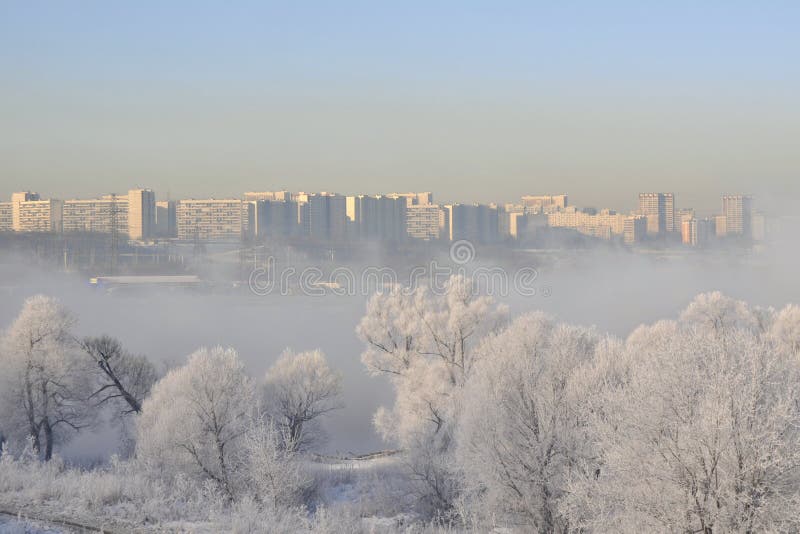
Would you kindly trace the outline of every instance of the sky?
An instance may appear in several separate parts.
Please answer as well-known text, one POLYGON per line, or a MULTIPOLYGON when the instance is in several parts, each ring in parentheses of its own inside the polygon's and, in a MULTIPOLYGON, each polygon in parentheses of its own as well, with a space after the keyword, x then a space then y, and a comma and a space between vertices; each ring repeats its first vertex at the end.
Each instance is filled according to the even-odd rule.
POLYGON ((134 2, 2 0, 0 4, 0 199, 17 190, 32 190, 57 198, 88 197, 138 186, 154 188, 159 198, 240 196, 243 191, 280 189, 361 193, 426 189, 442 201, 509 202, 524 194, 566 193, 579 205, 632 209, 639 191, 673 191, 678 206, 718 211, 721 193, 754 193, 759 204, 788 213, 800 191, 800 1, 670 1, 539 2, 531 1, 306 1, 276 2, 138 1, 134 2))

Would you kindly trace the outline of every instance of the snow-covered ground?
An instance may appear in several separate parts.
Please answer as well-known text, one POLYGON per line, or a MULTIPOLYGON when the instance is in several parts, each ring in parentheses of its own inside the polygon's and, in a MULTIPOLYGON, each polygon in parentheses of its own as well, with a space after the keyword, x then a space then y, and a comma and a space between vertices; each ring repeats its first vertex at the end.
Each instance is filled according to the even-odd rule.
MULTIPOLYGON (((4 508, 39 517, 56 518, 123 531, 212 533, 218 532, 343 532, 386 533, 404 532, 421 518, 413 513, 416 504, 405 475, 402 454, 390 452, 358 458, 313 457, 304 461, 304 468, 313 482, 308 498, 308 508, 276 513, 266 513, 247 501, 228 507, 221 506, 218 497, 193 486, 169 487, 149 480, 125 462, 89 471, 69 469, 54 463, 49 464, 26 463, 7 460, 0 462, 0 504, 4 508)), ((39 524, 20 523, 12 516, 0 516, 0 534, 54 534, 71 531, 39 524)))
POLYGON ((68 534, 68 531, 58 527, 50 527, 38 522, 19 519, 13 516, 2 514, 0 512, 0 534, 68 534))

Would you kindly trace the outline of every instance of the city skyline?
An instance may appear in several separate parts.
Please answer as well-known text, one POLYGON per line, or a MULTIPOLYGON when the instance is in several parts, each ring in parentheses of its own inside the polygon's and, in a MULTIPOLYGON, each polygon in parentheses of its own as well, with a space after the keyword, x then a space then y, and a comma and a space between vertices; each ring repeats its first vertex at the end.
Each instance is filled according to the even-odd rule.
POLYGON ((738 194, 722 194, 722 210, 705 217, 692 207, 676 206, 674 193, 638 193, 638 209, 626 212, 608 208, 582 207, 570 204, 568 194, 523 195, 518 202, 494 203, 460 203, 436 202, 432 192, 345 195, 331 192, 252 191, 243 193, 239 198, 222 198, 157 200, 153 189, 130 189, 126 195, 109 194, 93 199, 62 199, 44 198, 37 192, 25 191, 12 193, 10 201, 0 202, 0 231, 111 234, 113 241, 122 233, 135 242, 163 239, 190 241, 236 240, 270 242, 309 241, 322 245, 374 240, 390 243, 463 240, 486 244, 509 242, 530 243, 559 236, 548 231, 570 230, 590 237, 632 245, 644 242, 679 243, 694 247, 707 247, 715 239, 732 237, 744 245, 764 241, 767 233, 765 213, 753 209, 753 196, 738 194))
POLYGON ((86 196, 139 183, 176 197, 228 196, 255 189, 370 191, 407 189, 459 191, 453 202, 500 201, 536 191, 571 190, 578 205, 610 206, 625 190, 670 191, 696 209, 716 209, 718 190, 747 191, 774 213, 790 213, 798 193, 800 158, 791 141, 800 137, 800 73, 797 66, 800 7, 793 2, 759 5, 716 1, 643 6, 629 1, 568 5, 504 1, 489 7, 473 2, 392 5, 337 2, 334 6, 246 2, 224 7, 180 2, 123 4, 89 3, 78 9, 58 3, 5 2, 0 9, 0 106, 0 197, 28 188, 62 196, 86 196))
MULTIPOLYGON (((328 187, 317 189, 282 187, 257 187, 234 191, 230 194, 223 194, 231 187, 223 187, 206 195, 196 194, 177 195, 169 190, 165 191, 150 184, 136 184, 119 187, 119 192, 112 190, 91 190, 85 194, 79 194, 70 190, 42 190, 30 186, 13 189, 7 194, 0 192, 0 202, 7 200, 20 191, 37 194, 49 199, 87 201, 118 195, 125 195, 130 191, 136 189, 153 191, 155 201, 196 200, 210 199, 217 200, 237 199, 246 201, 259 200, 286 200, 282 197, 263 197, 264 194, 332 194, 344 197, 363 196, 407 195, 409 191, 422 191, 435 196, 438 204, 495 204, 501 206, 515 202, 524 205, 529 205, 527 199, 569 197, 569 204, 580 208, 609 209, 627 212, 642 211, 641 195, 671 195, 673 208, 677 218, 679 209, 689 209, 703 216, 709 216, 720 213, 721 198, 726 195, 742 195, 752 198, 758 198, 758 209, 769 213, 774 216, 785 215, 779 210, 770 209, 770 198, 763 199, 751 190, 717 189, 710 196, 710 200, 699 206, 686 200, 696 198, 697 194, 685 196, 669 189, 635 190, 624 192, 617 198, 612 198, 609 204, 601 204, 580 201, 587 195, 581 195, 580 191, 567 193, 561 189, 543 193, 526 190, 514 197, 463 199, 454 194, 430 188, 414 188, 407 185, 391 189, 358 191, 344 190, 328 187), (654 191, 670 191, 660 193, 654 191)), ((672 226, 678 227, 680 221, 676 218, 672 226)), ((200 190, 209 190, 207 186, 200 190)))

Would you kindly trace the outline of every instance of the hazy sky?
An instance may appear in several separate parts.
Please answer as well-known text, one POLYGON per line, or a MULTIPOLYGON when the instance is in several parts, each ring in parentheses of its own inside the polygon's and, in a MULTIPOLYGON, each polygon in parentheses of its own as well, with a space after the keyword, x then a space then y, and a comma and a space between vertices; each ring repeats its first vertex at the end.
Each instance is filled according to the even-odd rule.
POLYGON ((716 209, 722 192, 752 192, 766 203, 798 196, 800 185, 800 1, 582 2, 423 1, 149 2, 1 0, 0 5, 0 198, 23 188, 58 197, 89 196, 137 185, 155 188, 159 197, 239 195, 245 190, 277 188, 377 193, 392 190, 432 190, 440 200, 506 201, 527 193, 568 192, 576 204, 631 208, 638 190, 675 191, 678 205, 716 209))

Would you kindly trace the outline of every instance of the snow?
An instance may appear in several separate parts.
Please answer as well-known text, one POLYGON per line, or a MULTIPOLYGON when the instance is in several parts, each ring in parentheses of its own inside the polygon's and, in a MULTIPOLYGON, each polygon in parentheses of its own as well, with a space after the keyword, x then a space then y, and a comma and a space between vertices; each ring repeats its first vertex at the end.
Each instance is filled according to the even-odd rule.
POLYGON ((38 522, 34 522, 7 515, 0 514, 0 534, 67 534, 68 531, 59 528, 46 526, 38 522))

